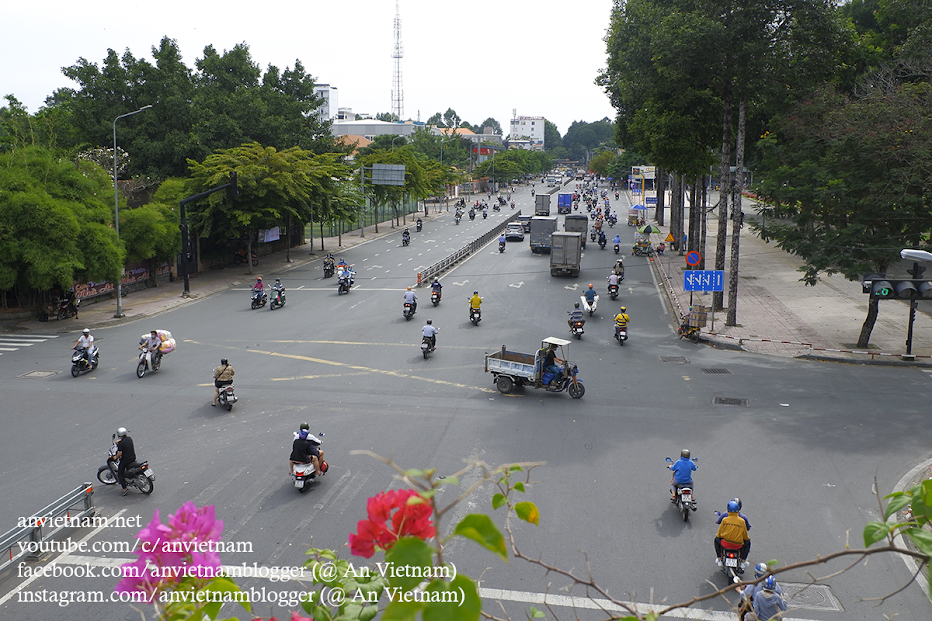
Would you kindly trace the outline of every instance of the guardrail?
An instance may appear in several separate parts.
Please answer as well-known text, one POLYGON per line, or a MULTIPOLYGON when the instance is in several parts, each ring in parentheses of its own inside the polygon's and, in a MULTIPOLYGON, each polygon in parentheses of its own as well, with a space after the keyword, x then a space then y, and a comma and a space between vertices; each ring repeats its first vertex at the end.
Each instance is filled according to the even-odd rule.
POLYGON ((458 263, 473 254, 492 239, 497 237, 511 223, 515 221, 517 217, 521 215, 521 210, 517 210, 504 222, 498 225, 477 239, 467 244, 438 262, 417 273, 417 286, 420 287, 431 282, 434 277, 438 276, 458 263))
POLYGON ((51 538, 64 529, 74 527, 86 517, 98 513, 93 501, 93 485, 89 482, 82 485, 26 519, 28 525, 14 528, 0 536, 0 572, 13 563, 23 557, 38 558, 39 545, 43 540, 51 538), (83 503, 83 508, 78 514, 72 514, 72 509, 79 503, 83 503), (30 544, 22 546, 17 545, 24 540, 28 540, 30 544), (15 553, 17 546, 20 550, 15 553))

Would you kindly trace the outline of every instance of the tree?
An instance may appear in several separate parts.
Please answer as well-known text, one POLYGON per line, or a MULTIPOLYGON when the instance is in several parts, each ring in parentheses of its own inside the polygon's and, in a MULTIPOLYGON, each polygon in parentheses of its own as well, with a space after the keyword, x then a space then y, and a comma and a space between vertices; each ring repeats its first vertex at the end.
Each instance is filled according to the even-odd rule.
POLYGON ((444 113, 443 118, 446 127, 453 128, 459 128, 462 120, 456 112, 452 108, 448 108, 448 110, 444 113))
POLYGON ((388 122, 395 122, 400 121, 399 117, 395 114, 390 112, 383 113, 379 113, 375 115, 376 120, 388 122))
POLYGON ((488 127, 492 128, 494 134, 500 135, 504 134, 502 128, 498 121, 491 117, 489 117, 478 126, 478 133, 482 133, 483 128, 488 127))
POLYGON ((555 124, 545 119, 544 128, 544 148, 548 151, 553 151, 563 145, 563 140, 555 124))
POLYGON ((609 165, 614 160, 615 156, 612 151, 602 151, 592 158, 589 165, 589 170, 593 171, 596 174, 603 177, 607 175, 609 165))
POLYGON ((442 116, 440 112, 437 112, 427 119, 426 123, 428 126, 441 127, 447 127, 443 122, 442 116))
POLYGON ((408 145, 394 150, 376 150, 358 157, 360 165, 369 167, 375 164, 392 164, 405 166, 405 184, 401 186, 366 184, 365 191, 374 206, 385 205, 391 205, 397 217, 397 205, 403 201, 406 195, 415 200, 423 199, 429 197, 437 187, 438 177, 430 174, 426 159, 421 157, 408 145))

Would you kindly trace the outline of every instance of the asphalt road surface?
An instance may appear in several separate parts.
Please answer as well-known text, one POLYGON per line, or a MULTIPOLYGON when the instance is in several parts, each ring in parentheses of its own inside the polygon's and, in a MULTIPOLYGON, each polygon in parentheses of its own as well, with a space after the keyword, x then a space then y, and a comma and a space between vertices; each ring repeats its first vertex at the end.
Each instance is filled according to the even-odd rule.
MULTIPOLYGON (((215 505, 226 539, 242 548, 223 557, 224 565, 299 566, 309 545, 340 548, 365 514, 367 497, 403 486, 386 466, 350 451, 363 448, 393 458, 405 468, 430 467, 452 474, 468 459, 488 462, 543 461, 526 496, 541 508, 540 526, 517 525, 518 545, 529 555, 585 575, 587 561, 597 582, 617 598, 634 602, 690 600, 726 583, 713 561, 714 512, 738 495, 753 526, 751 561, 796 562, 861 544, 862 526, 880 514, 872 485, 886 494, 913 465, 927 457, 932 431, 926 420, 932 380, 923 370, 800 361, 710 349, 679 340, 645 258, 627 255, 621 300, 612 304, 604 291, 615 254, 589 243, 578 279, 550 277, 548 255, 533 255, 525 242, 510 242, 500 255, 495 241, 443 277, 443 301, 434 309, 422 288, 416 317, 404 321, 401 296, 418 270, 512 216, 509 210, 455 226, 451 213, 430 217, 406 248, 398 232, 338 254, 359 272, 355 289, 338 297, 335 278, 323 280, 319 261, 280 275, 288 290, 285 308, 250 310, 248 284, 162 315, 150 324, 135 323, 95 331, 103 362, 97 371, 74 379, 69 375, 70 343, 66 337, 43 339, 0 358, 0 494, 0 528, 5 529, 96 475, 117 426, 129 427, 138 451, 158 475, 152 496, 96 484, 94 498, 103 515, 131 517, 146 525, 157 508, 164 520, 185 501, 215 505), (483 354, 503 347, 532 354, 545 336, 568 337, 566 315, 590 282, 601 294, 598 311, 587 319, 585 335, 566 349, 587 389, 581 400, 527 388, 502 396, 483 369, 483 354), (293 433, 303 420, 322 433, 331 471, 303 495, 293 487, 286 468, 293 433), (685 447, 700 459, 695 484, 700 509, 685 524, 670 503, 664 458, 685 447), (135 378, 136 343, 151 328, 171 329, 179 345, 156 374, 135 378), (213 368, 223 356, 235 367, 238 402, 231 412, 210 406, 213 368), (622 302, 631 316, 630 339, 622 348, 612 339, 612 318, 622 302), (429 317, 440 330, 437 351, 425 361, 420 352, 420 328, 429 317), (476 327, 468 321, 467 300, 476 289, 483 298, 483 321, 476 327), (23 377, 34 371, 58 371, 47 377, 23 377)), ((901 558, 880 556, 791 599, 793 619, 929 619, 932 605, 914 584, 885 602, 865 601, 895 591, 911 579, 901 558)), ((26 601, 27 592, 100 590, 108 596, 117 580, 108 576, 26 578, 16 565, 0 576, 0 614, 5 619, 138 619, 126 603, 73 603, 69 607, 26 601)), ((505 564, 471 542, 453 539, 446 554, 462 573, 481 578, 487 608, 500 598, 509 614, 519 615, 544 591, 566 597, 566 581, 518 561, 505 564)), ((133 557, 118 545, 133 544, 138 526, 71 532, 95 548, 56 559, 63 566, 111 569, 133 557)), ((491 512, 491 488, 482 488, 452 513, 491 512)), ((619 212, 623 250, 633 244, 633 229, 624 225, 625 199, 611 202, 619 212)), ((718 598, 703 604, 712 619, 728 619, 728 603, 718 598)), ((285 591, 298 585, 245 578, 244 585, 285 591)), ((802 570, 779 577, 789 593, 808 579, 802 570)), ((284 614, 269 602, 252 608, 258 615, 284 614)), ((534 207, 526 189, 516 196, 525 214, 534 207)), ((821 576, 843 568, 838 563, 811 571, 821 576)), ((439 497, 450 502, 458 491, 447 486, 439 497)), ((602 618, 605 614, 579 609, 580 618, 602 618)), ((224 616, 246 614, 227 605, 224 616)), ((455 520, 440 524, 445 535, 455 520)))

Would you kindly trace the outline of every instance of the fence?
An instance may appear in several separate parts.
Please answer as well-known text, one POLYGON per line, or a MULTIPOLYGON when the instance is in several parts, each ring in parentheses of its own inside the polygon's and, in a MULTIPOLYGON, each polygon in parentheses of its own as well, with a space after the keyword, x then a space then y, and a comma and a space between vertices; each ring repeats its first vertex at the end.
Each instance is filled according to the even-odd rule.
POLYGON ((434 278, 474 253, 494 238, 496 238, 504 231, 508 224, 516 221, 517 217, 521 215, 521 210, 519 210, 512 215, 514 216, 500 224, 477 239, 467 244, 442 260, 426 268, 422 271, 417 273, 417 282, 419 287, 426 283, 429 284, 434 278))
POLYGON ((309 224, 305 226, 305 238, 332 237, 359 230, 360 219, 365 226, 371 226, 377 223, 381 223, 392 218, 395 214, 400 219, 412 214, 420 212, 422 208, 417 201, 406 200, 398 206, 397 212, 390 206, 385 205, 374 208, 367 206, 361 213, 362 218, 357 218, 352 221, 340 221, 330 224, 318 223, 314 225, 309 224))
POLYGON ((83 518, 96 514, 97 510, 93 502, 93 487, 91 483, 85 483, 28 518, 29 525, 13 528, 0 536, 0 572, 16 561, 25 556, 37 558, 39 545, 43 540, 51 538, 64 529, 74 527, 76 522, 80 524, 83 518), (79 503, 83 504, 83 510, 72 516, 72 509, 79 503), (30 545, 18 546, 20 542, 28 539, 30 545), (16 547, 21 548, 14 554, 16 547))

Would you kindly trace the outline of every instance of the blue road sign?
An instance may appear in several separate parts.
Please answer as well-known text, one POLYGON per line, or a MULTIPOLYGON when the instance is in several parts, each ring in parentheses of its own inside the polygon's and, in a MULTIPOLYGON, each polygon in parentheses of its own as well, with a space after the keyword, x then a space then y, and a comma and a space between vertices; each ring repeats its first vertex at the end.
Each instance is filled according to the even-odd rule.
POLYGON ((724 271, 720 270, 688 270, 684 272, 684 291, 723 291, 724 275, 724 271))
POLYGON ((644 201, 648 204, 657 204, 657 197, 646 197, 644 201))

